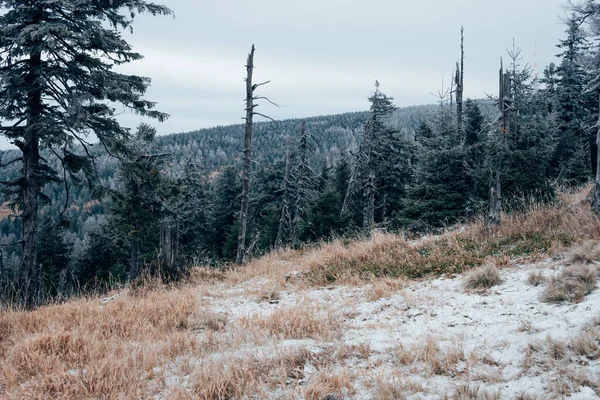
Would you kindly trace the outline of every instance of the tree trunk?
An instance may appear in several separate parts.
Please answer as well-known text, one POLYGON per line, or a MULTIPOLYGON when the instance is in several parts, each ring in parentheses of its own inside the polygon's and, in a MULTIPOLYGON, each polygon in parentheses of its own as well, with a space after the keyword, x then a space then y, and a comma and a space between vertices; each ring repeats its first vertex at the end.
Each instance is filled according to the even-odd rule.
POLYGON ((22 261, 24 280, 22 291, 22 300, 25 307, 30 309, 40 305, 43 298, 43 274, 37 260, 38 236, 38 221, 39 197, 41 189, 38 176, 40 159, 39 143, 40 129, 40 121, 43 109, 40 71, 42 61, 40 52, 36 52, 30 55, 30 71, 25 78, 26 85, 30 88, 28 99, 28 116, 27 125, 24 136, 24 143, 22 148, 23 156, 23 174, 24 178, 22 200, 22 242, 23 256, 22 261))
POLYGON ((496 226, 500 225, 501 221, 501 211, 502 207, 501 198, 501 193, 500 174, 498 169, 496 172, 496 176, 490 175, 490 198, 488 220, 489 225, 496 226))
POLYGON ((457 125, 460 143, 464 143, 463 130, 463 104, 464 82, 464 29, 461 25, 461 46, 460 44, 461 52, 460 66, 458 70, 456 86, 457 118, 457 125))
POLYGON ((375 202, 375 170, 373 148, 373 137, 372 127, 366 127, 365 131, 365 135, 367 151, 367 164, 368 180, 366 186, 366 191, 365 195, 366 199, 366 203, 364 213, 364 227, 369 231, 373 228, 374 224, 375 202))
MULTIPOLYGON (((509 72, 505 73, 501 62, 499 74, 499 99, 498 104, 500 111, 501 130, 500 135, 510 135, 511 111, 510 113, 512 100, 511 95, 511 77, 509 72)), ((493 226, 498 226, 501 222, 501 188, 500 177, 502 165, 502 156, 500 153, 497 157, 495 176, 493 171, 490 171, 490 189, 489 204, 488 225, 493 226)))
MULTIPOLYGON (((595 183, 593 191, 592 202, 592 210, 596 212, 596 213, 600 213, 600 112, 599 117, 597 124, 597 134, 596 141, 597 147, 596 168, 595 183)), ((599 100, 599 112, 600 110, 600 91, 598 92, 599 100)))
POLYGON ((243 163, 242 186, 241 206, 240 217, 240 227, 238 239, 238 244, 236 258, 236 263, 240 265, 244 264, 246 257, 246 246, 247 224, 249 196, 249 187, 251 159, 251 150, 253 126, 254 104, 252 79, 253 69, 253 60, 255 48, 253 44, 247 60, 246 68, 247 72, 246 83, 246 114, 244 156, 243 163))

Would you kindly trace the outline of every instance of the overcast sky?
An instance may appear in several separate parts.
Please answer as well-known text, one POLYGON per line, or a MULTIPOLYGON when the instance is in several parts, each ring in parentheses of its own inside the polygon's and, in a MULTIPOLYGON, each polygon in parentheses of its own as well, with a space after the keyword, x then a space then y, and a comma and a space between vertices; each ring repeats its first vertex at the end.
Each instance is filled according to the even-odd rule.
MULTIPOLYGON (((135 23, 133 35, 126 34, 126 38, 146 59, 127 65, 122 71, 152 77, 152 84, 147 97, 159 103, 157 108, 172 115, 166 123, 155 123, 160 134, 175 133, 218 125, 240 123, 243 112, 245 61, 252 42, 256 44, 255 81, 272 80, 270 84, 261 88, 259 92, 282 105, 280 109, 264 103, 257 110, 277 119, 321 115, 368 109, 368 97, 377 78, 381 83, 381 91, 395 98, 397 106, 432 103, 436 99, 430 94, 441 89, 442 77, 448 82, 459 53, 460 25, 465 27, 465 96, 476 98, 496 92, 499 60, 512 45, 513 36, 523 52, 524 62, 534 63, 535 44, 541 73, 544 66, 555 60, 557 39, 564 37, 565 0, 505 0, 501 3, 494 0, 238 0, 164 0, 175 13, 175 17, 141 17, 135 23), (514 10, 512 16, 504 10, 514 10)), ((142 120, 130 114, 121 117, 122 123, 134 127, 142 120)))

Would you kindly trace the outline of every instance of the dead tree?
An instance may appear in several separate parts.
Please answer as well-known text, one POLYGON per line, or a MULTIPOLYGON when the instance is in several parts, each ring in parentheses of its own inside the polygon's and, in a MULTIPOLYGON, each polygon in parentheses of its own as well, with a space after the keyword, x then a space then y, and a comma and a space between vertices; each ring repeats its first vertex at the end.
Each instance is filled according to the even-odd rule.
POLYGON ((252 83, 254 64, 254 57, 255 47, 253 44, 251 50, 248 56, 246 66, 247 75, 245 79, 246 85, 246 93, 245 106, 246 116, 242 119, 245 119, 245 132, 243 164, 241 205, 240 218, 240 227, 236 257, 236 263, 240 265, 245 264, 247 257, 246 239, 247 233, 248 207, 249 201, 250 179, 251 153, 253 126, 253 116, 258 115, 273 120, 273 119, 254 110, 259 105, 254 102, 260 99, 265 100, 274 105, 268 98, 255 96, 254 93, 257 88, 270 82, 268 81, 256 84, 252 83))
POLYGON ((457 128, 460 140, 462 143, 464 139, 463 134, 463 105, 464 83, 464 29, 461 25, 461 42, 460 46, 461 50, 460 65, 457 61, 456 69, 455 82, 456 89, 455 90, 457 109, 457 128))
POLYGON ((164 272, 170 279, 179 275, 178 267, 179 255, 179 227, 177 215, 174 219, 167 219, 163 220, 160 233, 159 249, 159 253, 158 257, 161 269, 162 267, 164 272))
MULTIPOLYGON (((511 115, 512 103, 511 88, 512 90, 511 76, 510 72, 505 72, 501 61, 499 76, 499 91, 498 104, 500 112, 499 121, 500 119, 500 141, 510 134, 511 115)), ((491 226, 498 226, 501 222, 501 212, 502 208, 501 193, 501 185, 500 180, 501 176, 502 160, 502 156, 497 156, 496 163, 496 171, 490 171, 490 192, 489 205, 488 224, 491 226)))

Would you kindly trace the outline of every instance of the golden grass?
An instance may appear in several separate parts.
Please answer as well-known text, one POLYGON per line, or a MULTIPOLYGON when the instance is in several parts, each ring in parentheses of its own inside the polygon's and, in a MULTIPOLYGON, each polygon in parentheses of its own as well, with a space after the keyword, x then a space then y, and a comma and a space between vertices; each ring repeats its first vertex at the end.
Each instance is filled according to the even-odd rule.
POLYGON ((190 380, 192 384, 190 398, 208 400, 237 399, 255 397, 266 398, 265 390, 285 386, 290 379, 297 380, 304 376, 304 367, 307 362, 312 361, 312 353, 302 349, 279 352, 273 355, 255 355, 241 356, 225 359, 217 359, 201 364, 193 374, 190 380))
POLYGON ((316 376, 311 380, 311 384, 305 389, 305 400, 343 399, 354 394, 355 390, 353 384, 354 376, 349 370, 335 371, 327 369, 317 371, 316 376))
POLYGON ((203 343, 186 332, 196 325, 197 320, 209 329, 220 326, 223 322, 207 323, 212 317, 203 313, 195 295, 189 290, 173 290, 161 292, 153 292, 143 297, 124 296, 105 304, 96 299, 75 301, 61 305, 44 307, 32 312, 3 312, 0 316, 0 380, 1 394, 9 398, 54 398, 61 399, 94 398, 114 399, 127 398, 143 398, 149 394, 148 380, 154 378, 154 369, 181 355, 202 352, 203 343))
POLYGON ((600 238, 600 220, 590 209, 589 204, 582 202, 580 193, 572 194, 561 194, 557 202, 550 205, 532 205, 524 211, 505 215, 501 226, 495 230, 490 230, 481 218, 459 232, 450 232, 441 236, 415 243, 408 243, 403 236, 378 232, 374 232, 368 239, 350 242, 340 240, 322 244, 319 249, 303 256, 303 263, 307 270, 306 278, 309 283, 315 285, 327 285, 333 283, 354 283, 370 281, 374 278, 389 277, 419 278, 430 275, 456 274, 488 262, 501 267, 510 267, 510 258, 521 257, 534 258, 556 254, 570 246, 587 240, 600 238))
POLYGON ((330 340, 341 333, 342 319, 329 311, 324 311, 316 305, 306 302, 287 308, 282 308, 268 315, 264 315, 258 314, 247 317, 241 318, 241 325, 248 330, 261 330, 266 332, 281 339, 309 339, 330 340))
POLYGON ((488 265, 476 269, 470 272, 465 278, 463 284, 464 288, 473 290, 482 289, 488 289, 494 286, 501 284, 502 282, 498 269, 493 265, 488 264, 488 265))
POLYGON ((573 302, 579 302, 594 290, 597 286, 598 274, 598 268, 595 266, 576 264, 565 269, 559 274, 553 277, 544 291, 542 295, 542 301, 550 303, 573 302))
MULTIPOLYGON (((81 299, 28 312, 3 310, 0 314, 0 398, 17 399, 114 399, 151 398, 158 393, 165 398, 190 399, 266 398, 275 390, 309 399, 340 398, 354 395, 359 378, 346 369, 358 363, 373 367, 385 357, 399 373, 403 370, 417 371, 426 377, 438 375, 468 379, 476 375, 475 367, 494 366, 473 354, 466 355, 459 343, 440 342, 430 338, 417 345, 392 349, 386 354, 377 353, 367 344, 351 346, 340 342, 344 332, 343 314, 307 298, 292 306, 282 306, 289 298, 285 292, 306 290, 311 286, 338 283, 361 285, 368 283, 367 298, 372 301, 402 291, 410 279, 443 274, 453 275, 485 265, 509 269, 517 257, 534 258, 555 254, 574 245, 567 260, 571 265, 560 282, 580 280, 581 292, 588 292, 596 286, 598 254, 592 240, 600 238, 600 223, 587 204, 578 201, 580 194, 573 194, 550 206, 533 206, 526 212, 505 216, 501 228, 489 232, 482 220, 442 236, 411 243, 398 235, 378 233, 363 241, 335 241, 300 250, 280 250, 250 262, 245 268, 216 269, 194 268, 188 283, 170 287, 150 282, 134 287, 127 293, 103 303, 98 299, 81 299), (227 305, 228 297, 238 295, 255 300, 263 312, 241 318, 212 311, 205 306, 209 301, 227 305), (329 343, 322 352, 277 347, 277 343, 290 339, 310 339, 329 343), (188 387, 170 387, 164 382, 171 374, 190 377, 188 387)), ((523 371, 554 367, 572 357, 598 358, 598 337, 591 328, 567 344, 555 342, 530 347, 524 361, 523 371)), ((399 380, 387 382, 374 396, 379 399, 393 398, 418 392, 419 386, 398 375, 399 380)), ((556 394, 586 382, 586 375, 571 375, 556 383, 556 394)), ((483 390, 476 395, 484 399, 483 390)))

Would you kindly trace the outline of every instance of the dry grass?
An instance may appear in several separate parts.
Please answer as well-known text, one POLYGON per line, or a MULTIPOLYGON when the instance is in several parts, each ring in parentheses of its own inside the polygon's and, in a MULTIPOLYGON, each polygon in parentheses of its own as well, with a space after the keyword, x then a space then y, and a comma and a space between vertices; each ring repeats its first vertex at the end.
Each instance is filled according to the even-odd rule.
POLYGON ((373 279, 370 290, 368 293, 367 297, 369 301, 373 301, 377 300, 381 298, 386 298, 391 296, 396 293, 407 285, 407 279, 400 277, 402 278, 387 278, 373 279))
POLYGON ((190 398, 196 399, 211 400, 251 398, 252 397, 265 398, 267 394, 265 390, 284 386, 291 380, 297 380, 304 377, 304 368, 306 364, 312 361, 313 354, 303 349, 297 349, 280 352, 269 355, 251 355, 212 360, 199 365, 197 370, 193 372, 190 381, 192 382, 190 398))
POLYGON ((502 282, 498 269, 493 265, 488 265, 476 269, 469 273, 465 278, 463 284, 463 288, 473 290, 488 289, 494 286, 501 284, 502 282))
POLYGON ((489 263, 502 267, 510 265, 510 259, 516 257, 534 258, 544 255, 554 255, 575 244, 586 240, 600 238, 600 222, 587 203, 581 201, 580 193, 572 194, 560 194, 557 203, 550 205, 532 205, 522 212, 517 212, 504 216, 502 224, 497 230, 490 231, 484 220, 479 220, 457 233, 451 232, 436 238, 412 244, 407 242, 402 236, 377 232, 364 240, 349 242, 340 240, 322 244, 319 249, 304 256, 303 261, 308 270, 307 281, 314 285, 327 285, 333 283, 352 283, 370 281, 374 278, 389 277, 419 278, 428 275, 457 274, 469 269, 489 263))
POLYGON ((579 264, 596 264, 600 259, 600 245, 597 241, 589 240, 585 242, 574 246, 566 253, 565 261, 568 265, 579 264))
POLYGON ((542 296, 542 301, 550 303, 573 302, 581 302, 586 296, 594 291, 597 285, 598 275, 598 269, 594 266, 580 264, 576 264, 565 269, 559 274, 551 279, 542 296))
POLYGON ((33 312, 5 312, 0 315, 0 378, 3 394, 10 398, 54 398, 61 399, 84 398, 140 398, 148 395, 148 379, 154 378, 154 369, 183 354, 202 352, 201 343, 186 332, 196 325, 196 320, 210 321, 212 317, 203 314, 195 296, 188 290, 174 290, 166 292, 153 292, 144 297, 123 296, 103 305, 97 300, 82 300, 58 306, 48 306, 33 312))
POLYGON ((586 357, 589 359, 594 360, 600 358, 600 333, 596 330, 583 331, 577 338, 572 341, 571 346, 575 354, 586 357))
POLYGON ((310 339, 330 340, 338 336, 341 332, 342 320, 332 313, 321 309, 318 306, 307 303, 302 303, 295 306, 287 308, 282 308, 268 315, 263 315, 259 314, 242 318, 241 323, 243 327, 249 330, 261 330, 282 339, 310 339))
POLYGON ((316 376, 312 377, 310 385, 305 389, 305 400, 330 400, 343 399, 354 394, 355 390, 353 384, 354 376, 350 371, 346 370, 336 371, 328 369, 317 371, 316 376))
POLYGON ((532 286, 536 287, 542 285, 546 282, 546 279, 544 275, 541 271, 530 271, 528 275, 527 282, 532 286))
POLYGON ((395 375, 391 376, 393 377, 379 378, 376 382, 376 388, 372 398, 374 400, 391 400, 404 399, 410 396, 418 393, 423 394, 427 393, 426 388, 419 384, 405 378, 395 375))
POLYGON ((502 398, 499 390, 494 393, 480 389, 480 386, 472 386, 465 384, 457 387, 452 397, 451 398, 455 400, 499 400, 502 398))

